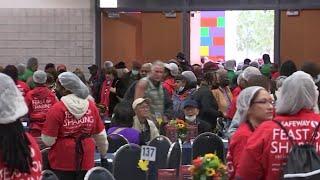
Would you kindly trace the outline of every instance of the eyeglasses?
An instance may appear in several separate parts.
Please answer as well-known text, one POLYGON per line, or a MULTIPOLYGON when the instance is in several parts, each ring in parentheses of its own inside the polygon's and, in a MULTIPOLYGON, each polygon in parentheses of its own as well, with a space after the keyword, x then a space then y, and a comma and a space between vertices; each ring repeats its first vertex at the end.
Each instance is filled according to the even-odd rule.
POLYGON ((272 105, 275 105, 275 101, 273 100, 269 100, 265 99, 263 100, 258 100, 253 102, 253 104, 257 103, 258 104, 267 104, 268 103, 272 105))

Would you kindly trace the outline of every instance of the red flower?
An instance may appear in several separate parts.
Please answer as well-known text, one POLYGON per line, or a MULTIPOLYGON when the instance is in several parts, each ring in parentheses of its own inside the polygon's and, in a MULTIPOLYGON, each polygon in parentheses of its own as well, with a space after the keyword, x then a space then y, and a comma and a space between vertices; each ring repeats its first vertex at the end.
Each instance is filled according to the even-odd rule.
POLYGON ((202 159, 203 158, 199 157, 195 159, 194 159, 192 164, 196 167, 194 168, 199 168, 202 164, 202 159))

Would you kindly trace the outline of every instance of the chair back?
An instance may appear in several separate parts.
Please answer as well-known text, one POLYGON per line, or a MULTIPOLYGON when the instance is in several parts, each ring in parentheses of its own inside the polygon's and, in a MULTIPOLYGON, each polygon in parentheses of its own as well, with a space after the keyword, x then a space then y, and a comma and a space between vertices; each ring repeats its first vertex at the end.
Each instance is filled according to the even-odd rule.
POLYGON ((139 145, 133 144, 126 144, 116 151, 115 157, 113 163, 113 174, 116 180, 143 180, 147 179, 146 172, 141 170, 138 166, 138 161, 139 163, 140 157, 141 149, 139 145))
POLYGON ((197 138, 193 141, 192 148, 192 159, 194 159, 198 157, 199 156, 203 156, 208 153, 215 153, 220 159, 220 160, 224 162, 225 161, 224 150, 224 145, 220 137, 213 133, 209 132, 205 132, 196 137, 197 138))
POLYGON ((42 176, 42 180, 59 180, 55 173, 50 170, 45 170, 41 172, 42 176))
POLYGON ((109 134, 107 137, 109 145, 108 152, 109 153, 113 153, 117 151, 120 147, 126 144, 129 144, 128 140, 123 136, 120 134, 109 134))
POLYGON ((156 179, 157 175, 158 169, 162 169, 167 167, 167 155, 169 151, 171 144, 172 144, 169 138, 165 136, 161 135, 157 137, 156 137, 149 142, 147 146, 151 146, 156 147, 156 161, 154 162, 149 162, 149 173, 148 175, 150 180, 155 179, 156 179))
POLYGON ((50 167, 48 155, 49 153, 50 147, 46 148, 41 150, 42 158, 42 169, 45 170, 51 169, 50 167))
POLYGON ((178 139, 178 141, 172 144, 169 150, 167 158, 167 168, 172 169, 176 169, 177 175, 178 176, 179 169, 181 165, 182 155, 182 143, 180 139, 178 139))
POLYGON ((86 174, 84 178, 84 180, 115 180, 114 176, 111 173, 111 172, 106 169, 102 167, 94 167, 90 169, 86 174))

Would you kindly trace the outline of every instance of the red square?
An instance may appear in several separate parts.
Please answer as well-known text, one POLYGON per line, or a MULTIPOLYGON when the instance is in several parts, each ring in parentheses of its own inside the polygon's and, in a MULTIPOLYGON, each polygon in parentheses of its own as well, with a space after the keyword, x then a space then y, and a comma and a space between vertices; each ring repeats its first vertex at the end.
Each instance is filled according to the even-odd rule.
POLYGON ((216 46, 220 46, 218 45, 224 46, 225 44, 225 38, 223 37, 213 37, 213 45, 216 46))
POLYGON ((201 18, 201 27, 216 27, 217 25, 217 18, 201 18))
POLYGON ((220 60, 225 60, 225 56, 209 56, 209 59, 215 62, 222 61, 220 60))

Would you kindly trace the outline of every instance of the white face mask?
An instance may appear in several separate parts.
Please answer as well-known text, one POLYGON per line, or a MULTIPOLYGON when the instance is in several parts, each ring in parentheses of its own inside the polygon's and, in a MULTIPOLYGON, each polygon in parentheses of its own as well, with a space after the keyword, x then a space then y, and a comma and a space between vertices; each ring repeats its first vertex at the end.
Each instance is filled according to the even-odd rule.
POLYGON ((133 70, 131 71, 132 75, 138 75, 139 71, 135 70, 133 70))
POLYGON ((185 87, 179 87, 178 92, 182 92, 184 88, 185 87))
POLYGON ((194 122, 195 121, 197 116, 195 115, 191 116, 185 116, 185 119, 189 122, 194 122))

